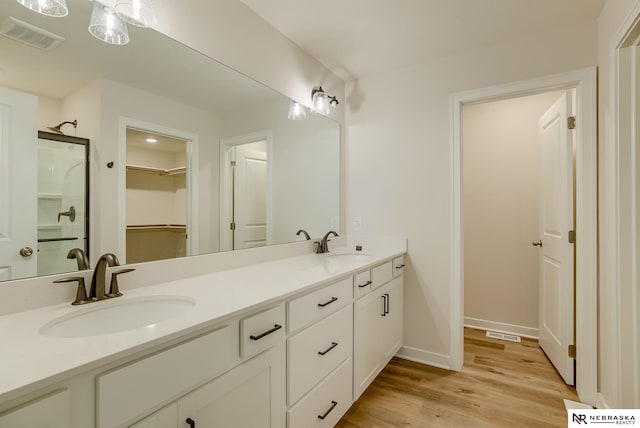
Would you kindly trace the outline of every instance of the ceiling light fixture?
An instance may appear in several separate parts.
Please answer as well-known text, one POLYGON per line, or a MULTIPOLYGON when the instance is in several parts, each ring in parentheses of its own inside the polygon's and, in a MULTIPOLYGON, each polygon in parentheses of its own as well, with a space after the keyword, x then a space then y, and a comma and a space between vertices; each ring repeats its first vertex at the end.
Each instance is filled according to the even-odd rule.
POLYGON ((117 16, 113 9, 95 0, 92 12, 90 23, 88 29, 91 34, 98 39, 107 43, 117 45, 126 45, 129 41, 128 30, 125 22, 117 16))
POLYGON ((157 22, 157 18, 155 13, 154 0, 118 0, 114 9, 116 13, 121 19, 130 24, 136 26, 146 28, 155 26, 157 22))
POLYGON ((66 0, 17 0, 20 4, 35 12, 48 16, 57 17, 62 17, 67 16, 69 12, 66 4, 66 0))
POLYGON ((288 115, 288 119, 293 120, 302 120, 306 118, 306 107, 296 101, 292 100, 290 102, 288 115))
POLYGON ((339 103, 337 97, 328 95, 321 86, 312 88, 311 96, 312 98, 312 103, 314 111, 320 113, 324 115, 329 115, 331 107, 336 107, 339 103))
POLYGON ((155 143, 159 142, 158 141, 156 138, 148 137, 150 138, 146 138, 145 141, 152 144, 155 143))
MULTIPOLYGON (((128 33, 127 23, 140 27, 154 27, 157 22, 154 5, 156 0, 117 0, 113 6, 114 0, 90 0, 94 2, 90 22, 88 29, 91 34, 98 39, 107 43, 117 45, 126 45, 130 41, 128 33)), ((47 16, 58 17, 68 16, 69 11, 65 0, 15 0, 20 4, 33 11, 47 16)))

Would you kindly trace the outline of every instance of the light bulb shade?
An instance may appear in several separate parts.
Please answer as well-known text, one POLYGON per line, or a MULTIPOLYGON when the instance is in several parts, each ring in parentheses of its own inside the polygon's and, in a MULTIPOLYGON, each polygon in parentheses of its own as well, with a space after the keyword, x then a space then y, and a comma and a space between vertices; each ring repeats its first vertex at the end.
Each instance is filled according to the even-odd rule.
POLYGON ((35 12, 48 16, 57 17, 63 17, 68 15, 68 9, 66 4, 66 0, 17 0, 20 4, 35 12))
POLYGON ((132 25, 145 28, 155 26, 157 22, 157 17, 155 11, 155 0, 117 0, 114 10, 119 17, 126 22, 132 25))
POLYGON ((323 90, 321 86, 319 89, 313 91, 312 100, 314 111, 327 116, 330 112, 330 102, 329 98, 323 90))
POLYGON ((306 118, 306 109, 304 106, 297 102, 291 99, 289 107, 288 118, 291 120, 302 120, 306 118))
POLYGON ((118 45, 126 45, 129 41, 129 37, 126 23, 118 17, 113 9, 104 5, 98 1, 94 1, 93 9, 90 22, 88 29, 91 34, 98 39, 107 43, 118 45))

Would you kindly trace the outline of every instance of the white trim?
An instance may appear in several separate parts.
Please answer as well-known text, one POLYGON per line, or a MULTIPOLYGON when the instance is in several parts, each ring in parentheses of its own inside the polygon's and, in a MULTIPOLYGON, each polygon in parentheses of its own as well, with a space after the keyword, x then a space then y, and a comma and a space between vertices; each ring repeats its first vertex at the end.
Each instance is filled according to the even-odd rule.
POLYGON ((199 136, 196 134, 130 118, 120 115, 118 122, 118 141, 117 184, 118 188, 117 197, 117 253, 123 262, 126 260, 126 132, 127 128, 147 131, 187 141, 186 161, 187 173, 186 177, 187 189, 187 219, 186 230, 188 241, 187 255, 197 255, 199 251, 199 161, 199 136))
POLYGON ((235 146, 266 140, 267 154, 267 191, 266 195, 267 201, 267 245, 273 245, 273 163, 273 133, 271 129, 267 129, 250 133, 222 139, 220 141, 220 205, 219 246, 219 251, 227 251, 232 249, 229 231, 227 226, 231 221, 230 213, 224 209, 229 204, 228 200, 231 196, 230 189, 231 185, 228 177, 230 154, 231 148, 235 146))
POLYGON ((638 124, 638 81, 637 73, 640 23, 640 1, 629 13, 610 43, 610 63, 612 72, 610 106, 612 114, 611 140, 607 182, 613 184, 611 191, 613 199, 610 221, 612 225, 608 245, 601 250, 612 262, 614 272, 605 272, 602 280, 613 284, 614 307, 603 308, 606 313, 613 313, 615 333, 608 336, 613 354, 617 356, 615 367, 604 367, 603 374, 615 376, 617 388, 610 400, 618 408, 640 407, 640 361, 640 331, 638 325, 640 321, 640 300, 638 268, 638 259, 640 240, 638 218, 640 159, 637 146, 639 137, 638 124))
POLYGON ((595 402, 597 390, 597 210, 596 81, 596 68, 588 68, 561 74, 457 93, 451 96, 451 155, 452 211, 453 223, 452 227, 451 316, 451 365, 454 370, 461 370, 463 359, 463 306, 463 215, 461 203, 462 193, 462 164, 461 151, 462 147, 461 114, 463 104, 484 102, 535 94, 555 90, 576 88, 576 113, 578 118, 576 126, 578 144, 576 156, 576 231, 578 238, 576 245, 576 345, 578 352, 576 375, 577 388, 581 400, 591 404, 595 402))
POLYGON ((535 339, 538 339, 539 329, 530 327, 516 325, 494 321, 485 320, 468 317, 464 317, 464 326, 487 331, 492 331, 514 335, 535 339))
POLYGON ((447 355, 431 352, 403 345, 395 356, 399 358, 424 364, 452 371, 450 357, 447 355))

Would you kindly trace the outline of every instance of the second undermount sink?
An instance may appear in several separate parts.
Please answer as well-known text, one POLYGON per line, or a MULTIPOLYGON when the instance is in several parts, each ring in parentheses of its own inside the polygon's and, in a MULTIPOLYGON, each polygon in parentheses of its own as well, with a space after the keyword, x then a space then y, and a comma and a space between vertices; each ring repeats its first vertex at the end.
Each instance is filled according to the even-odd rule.
POLYGON ((347 262, 365 262, 373 258, 373 255, 364 253, 331 253, 327 256, 327 260, 339 260, 347 262))
POLYGON ((42 336, 61 338, 73 338, 99 336, 131 330, 147 326, 173 318, 188 311, 195 306, 195 300, 187 296, 162 295, 119 300, 120 299, 92 303, 74 313, 57 318, 47 323, 40 328, 39 332, 42 336))

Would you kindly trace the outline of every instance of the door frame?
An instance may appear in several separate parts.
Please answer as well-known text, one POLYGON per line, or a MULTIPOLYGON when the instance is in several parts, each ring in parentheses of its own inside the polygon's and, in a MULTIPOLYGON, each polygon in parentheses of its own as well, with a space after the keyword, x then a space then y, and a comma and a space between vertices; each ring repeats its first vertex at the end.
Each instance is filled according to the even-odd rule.
POLYGON ((219 207, 220 211, 219 216, 220 220, 219 229, 219 251, 227 251, 232 250, 231 245, 231 236, 229 226, 232 217, 226 207, 230 206, 232 202, 232 186, 230 178, 230 159, 231 149, 235 146, 253 143, 265 140, 267 149, 267 190, 266 194, 267 202, 266 212, 267 222, 267 241, 266 246, 271 245, 273 238, 273 219, 272 212, 273 206, 272 202, 273 182, 273 141, 272 130, 267 129, 227 138, 220 139, 220 202, 219 207))
POLYGON ((118 190, 117 195, 117 254, 126 261, 126 132, 127 128, 139 130, 184 140, 186 141, 186 174, 187 196, 187 216, 186 233, 188 237, 187 242, 186 255, 197 255, 199 248, 199 165, 199 138, 197 134, 123 116, 120 116, 118 122, 118 159, 122 161, 117 163, 118 190))
POLYGON ((605 130, 612 142, 606 147, 607 173, 603 178, 610 201, 607 205, 607 224, 603 233, 602 253, 607 255, 606 265, 602 267, 603 283, 611 284, 608 292, 613 295, 611 299, 601 303, 606 313, 611 313, 610 322, 615 330, 608 337, 609 345, 617 357, 612 366, 610 362, 603 362, 603 374, 613 374, 615 387, 611 394, 615 396, 611 404, 619 408, 632 408, 640 405, 640 386, 637 381, 640 375, 640 327, 640 292, 638 288, 640 277, 638 266, 640 259, 640 183, 640 80, 638 74, 640 67, 640 3, 637 3, 630 11, 609 44, 609 55, 612 74, 610 94, 611 129, 605 130))
POLYGON ((576 362, 576 385, 581 401, 595 405, 597 398, 597 235, 597 149, 596 128, 597 94, 596 90, 597 72, 594 67, 529 80, 488 87, 452 94, 450 98, 451 116, 451 146, 452 238, 452 249, 450 317, 451 369, 460 371, 463 365, 464 341, 464 285, 462 185, 462 108, 464 104, 493 101, 557 90, 576 89, 576 225, 576 303, 576 347, 578 351, 576 362))

